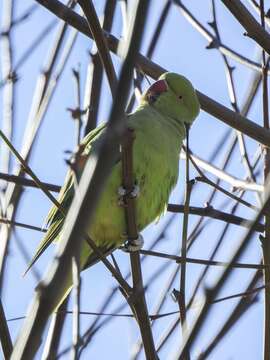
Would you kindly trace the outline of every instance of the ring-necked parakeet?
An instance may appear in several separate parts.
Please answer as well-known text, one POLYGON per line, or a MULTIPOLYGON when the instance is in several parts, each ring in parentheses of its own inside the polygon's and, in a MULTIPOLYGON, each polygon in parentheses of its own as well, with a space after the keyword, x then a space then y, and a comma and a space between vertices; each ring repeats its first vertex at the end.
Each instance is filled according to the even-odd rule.
MULTIPOLYGON (((171 191, 176 184, 178 176, 179 155, 185 134, 185 123, 191 124, 199 112, 199 103, 193 86, 186 78, 175 73, 164 73, 143 95, 137 110, 127 116, 127 126, 135 130, 135 140, 133 146, 133 171, 137 184, 140 189, 140 194, 136 200, 136 219, 139 232, 164 212, 171 191)), ((116 248, 122 244, 126 228, 124 209, 119 204, 118 190, 122 182, 122 170, 120 157, 119 161, 115 164, 99 201, 92 224, 88 231, 89 235, 104 253, 116 248)), ((49 228, 38 249, 29 267, 29 269, 51 242, 61 241, 61 232, 64 222, 64 216, 54 205, 49 213, 47 221, 49 228)), ((71 204, 74 193, 74 177, 73 172, 69 170, 66 177, 65 182, 60 192, 58 200, 62 207, 67 211, 71 204)), ((83 140, 83 155, 89 155, 98 144, 104 135, 105 125, 101 125, 86 136, 83 140)), ((81 270, 86 268, 98 260, 85 240, 83 246, 80 261, 81 270)), ((70 278, 64 298, 69 291, 72 284, 70 273, 70 278)))

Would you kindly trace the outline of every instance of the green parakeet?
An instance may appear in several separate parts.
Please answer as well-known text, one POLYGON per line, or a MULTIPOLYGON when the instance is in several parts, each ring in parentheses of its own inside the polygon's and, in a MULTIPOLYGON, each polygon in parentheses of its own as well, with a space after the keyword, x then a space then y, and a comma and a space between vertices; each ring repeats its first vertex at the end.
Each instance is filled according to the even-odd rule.
MULTIPOLYGON (((177 184, 179 155, 185 134, 185 123, 191 124, 199 112, 199 102, 192 84, 184 77, 175 73, 164 73, 143 95, 137 110, 127 116, 127 126, 135 130, 135 140, 133 146, 133 170, 136 182, 140 189, 140 194, 136 200, 136 219, 139 232, 162 214, 165 210, 171 190, 177 184)), ((104 254, 122 245, 126 227, 124 210, 119 204, 118 190, 122 182, 122 175, 121 158, 116 164, 115 164, 99 201, 91 226, 88 230, 89 235, 99 247, 104 254)), ((53 206, 47 218, 48 230, 37 250, 35 255, 28 268, 30 268, 52 241, 61 241, 61 235, 64 222, 64 217, 57 207, 53 206)), ((74 193, 74 177, 73 172, 69 170, 66 177, 65 182, 60 192, 58 201, 66 211, 70 207, 74 193)), ((82 143, 84 149, 82 155, 89 156, 104 136, 105 125, 101 125, 86 136, 82 143)), ((90 266, 98 260, 85 240, 80 258, 80 266, 82 270, 90 266)), ((71 289, 72 283, 72 278, 70 273, 69 282, 66 287, 66 293, 57 303, 61 302, 71 289)))

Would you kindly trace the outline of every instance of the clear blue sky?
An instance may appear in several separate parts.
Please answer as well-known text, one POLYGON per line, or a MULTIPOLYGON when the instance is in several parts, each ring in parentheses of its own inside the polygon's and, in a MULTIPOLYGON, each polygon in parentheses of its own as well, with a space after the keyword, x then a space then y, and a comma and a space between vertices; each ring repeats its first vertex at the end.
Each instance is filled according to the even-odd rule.
MULTIPOLYGON (((75 142, 75 127, 66 108, 74 106, 74 84, 71 68, 80 65, 80 70, 84 84, 88 60, 88 51, 92 46, 92 41, 79 34, 76 43, 44 120, 29 164, 41 180, 62 185, 67 166, 64 160, 66 156, 64 150, 73 150, 75 142)), ((174 6, 171 11, 154 55, 153 60, 169 70, 180 73, 189 78, 197 89, 225 105, 230 106, 223 63, 220 54, 215 50, 205 50, 207 42, 187 21, 174 6)), ((6 313, 8 318, 23 316, 32 297, 36 281, 31 273, 22 279, 26 264, 16 243, 22 243, 31 257, 42 236, 40 233, 16 228, 15 234, 12 238, 5 280, 3 299, 6 313)), ((261 357, 262 350, 263 299, 261 296, 258 303, 253 306, 212 354, 210 359, 257 359, 261 357)), ((33 53, 31 59, 19 69, 15 114, 15 130, 14 145, 21 150, 23 132, 26 125, 30 107, 34 94, 36 79, 53 44, 56 26, 33 53)), ((133 320, 122 318, 115 318, 95 336, 83 354, 82 359, 97 358, 104 359, 110 356, 119 359, 129 359, 132 347, 139 335, 136 324, 133 320)), ((83 285, 81 310, 98 312, 99 306, 104 298, 116 284, 101 263, 82 274, 83 285)), ((192 128, 190 138, 191 149, 201 157, 207 159, 227 127, 206 113, 202 112, 192 128)), ((221 35, 224 43, 252 59, 256 60, 257 52, 256 46, 252 40, 242 35, 244 31, 219 1, 217 11, 221 35)), ((15 64, 25 50, 37 35, 54 17, 51 13, 40 7, 29 20, 18 27, 13 31, 15 64)), ((51 205, 46 197, 39 190, 25 189, 17 215, 18 221, 41 226, 51 205)), ((236 301, 231 300, 213 306, 207 322, 192 351, 192 359, 203 349, 229 313, 236 301)), ((219 221, 213 221, 200 236, 188 256, 207 259, 224 226, 219 221)), ((175 218, 156 250, 172 254, 179 254, 182 225, 182 214, 175 218)), ((223 244, 216 257, 217 260, 227 261, 245 232, 242 228, 233 226, 227 234, 223 244)), ((243 291, 253 272, 248 270, 236 270, 221 295, 228 295, 243 291)), ((158 280, 152 282, 147 295, 150 314, 158 300, 160 291, 166 284, 176 264, 172 263, 158 280)), ((236 68, 234 72, 239 103, 244 99, 252 71, 235 62, 230 61, 236 68)), ((210 1, 189 0, 184 2, 194 14, 206 26, 211 19, 210 1)), ((147 47, 164 1, 153 0, 147 23, 142 50, 143 54, 147 47)), ((110 110, 111 99, 109 95, 108 82, 104 80, 99 121, 105 121, 110 110)), ((191 294, 197 278, 203 268, 198 265, 187 265, 187 295, 191 294)), ((242 260, 256 263, 260 261, 260 245, 256 235, 242 260)), ((236 177, 245 178, 245 167, 240 162, 240 155, 237 147, 233 160, 227 170, 236 177)), ((144 233, 146 249, 171 215, 166 215, 158 225, 154 224, 148 227, 144 233)), ((202 206, 207 198, 209 191, 206 185, 194 188, 191 201, 191 205, 202 206)), ((156 268, 161 266, 165 260, 148 258, 143 267, 145 283, 156 268)), ((181 339, 180 327, 172 340, 161 350, 160 359, 170 358, 172 351, 181 339)), ((184 164, 181 160, 181 173, 178 184, 172 195, 171 202, 176 202, 183 199, 184 164)), ((51 260, 54 249, 52 245, 37 264, 36 269, 42 274, 51 260)), ((260 92, 258 98, 248 117, 260 124, 262 124, 260 92)), ((157 340, 174 317, 159 319, 153 335, 157 340)), ((62 349, 73 339, 71 327, 72 317, 68 315, 62 349)), ((16 17, 35 2, 33 0, 15 1, 16 17)), ((129 267, 128 256, 118 251, 116 255, 124 274, 129 267)), ((113 29, 113 34, 119 37, 121 29, 121 15, 118 7, 113 29)), ((162 312, 178 310, 168 293, 162 312)), ((9 323, 12 336, 14 340, 23 321, 19 320, 9 323)), ((211 285, 220 273, 220 269, 214 267, 209 273, 206 284, 211 285)), ((221 207, 225 198, 217 196, 214 203, 215 207, 228 212, 230 207, 221 207)), ((82 332, 88 327, 92 320, 90 316, 82 316, 82 332)), ((108 311, 113 311, 116 305, 123 301, 120 292, 108 311)), ((247 140, 248 148, 255 151, 257 144, 253 141, 247 140)), ((241 209, 238 213, 251 219, 252 213, 241 209)), ((193 308, 188 320, 190 324, 198 308, 193 308)), ((103 1, 94 1, 101 14, 103 1)), ((252 193, 245 198, 255 203, 256 199, 252 193)), ((191 217, 190 231, 198 218, 191 217)), ((171 289, 179 287, 179 276, 171 289)), ((214 161, 218 167, 221 163, 221 156, 214 161)), ((121 62, 114 57, 117 70, 121 62)), ((0 109, 2 104, 2 93, 0 89, 0 109)), ((0 123, 2 126, 2 114, 0 110, 0 123)), ((127 306, 123 313, 130 312, 127 306)), ((231 189, 224 182, 224 187, 231 189)))

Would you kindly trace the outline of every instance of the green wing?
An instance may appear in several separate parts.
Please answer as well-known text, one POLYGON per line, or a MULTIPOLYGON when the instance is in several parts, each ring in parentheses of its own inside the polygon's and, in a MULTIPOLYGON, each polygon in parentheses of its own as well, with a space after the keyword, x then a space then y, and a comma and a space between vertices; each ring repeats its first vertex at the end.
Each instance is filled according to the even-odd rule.
MULTIPOLYGON (((29 264, 24 274, 26 274, 33 265, 52 242, 56 240, 60 233, 63 227, 64 221, 64 216, 58 209, 55 204, 50 210, 46 220, 46 225, 49 226, 48 230, 46 234, 39 245, 33 258, 29 264)), ((74 180, 73 175, 71 170, 68 170, 65 180, 64 184, 61 189, 58 197, 58 201, 62 206, 62 208, 68 210, 71 204, 74 194, 74 180)), ((84 154, 89 155, 91 151, 92 145, 100 136, 104 131, 106 124, 103 124, 98 127, 85 136, 82 141, 82 145, 85 145, 84 154)))

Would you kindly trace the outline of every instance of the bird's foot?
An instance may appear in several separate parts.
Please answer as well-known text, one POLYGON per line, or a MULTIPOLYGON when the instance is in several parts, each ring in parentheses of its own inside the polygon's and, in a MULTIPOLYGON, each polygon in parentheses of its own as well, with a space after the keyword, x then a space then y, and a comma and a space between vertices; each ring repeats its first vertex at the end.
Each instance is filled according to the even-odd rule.
POLYGON ((138 234, 138 238, 136 239, 128 239, 121 248, 124 252, 135 252, 141 250, 144 244, 144 240, 142 235, 140 234, 138 234))
POLYGON ((119 199, 118 197, 119 203, 119 205, 122 206, 125 204, 125 198, 129 197, 130 198, 136 198, 138 197, 140 193, 140 189, 139 185, 134 185, 133 189, 131 191, 127 191, 123 186, 120 186, 118 189, 118 193, 119 199))
POLYGON ((128 197, 134 198, 138 197, 140 193, 140 189, 139 185, 134 185, 133 189, 131 190, 133 191, 128 191, 122 186, 121 185, 118 189, 118 195, 121 197, 130 196, 128 197))

